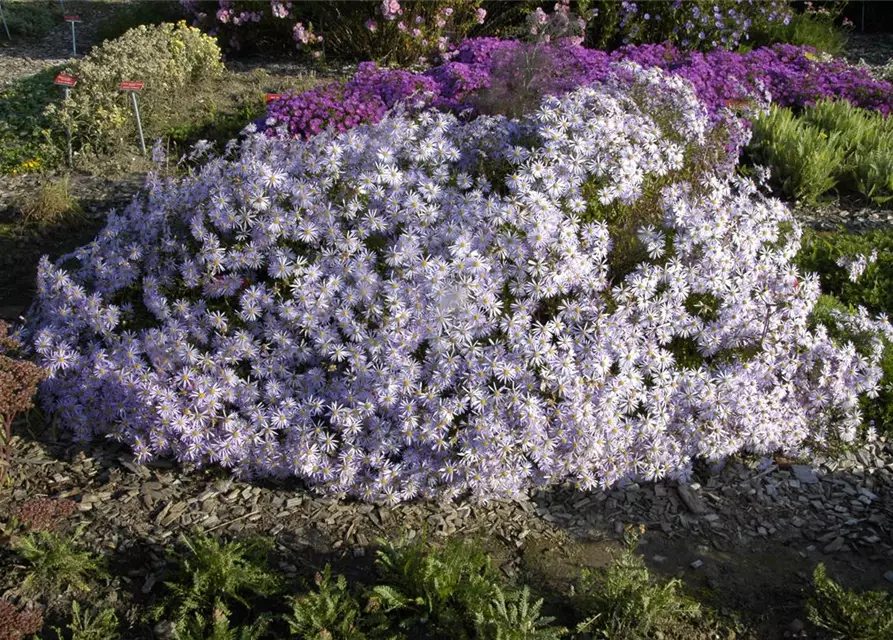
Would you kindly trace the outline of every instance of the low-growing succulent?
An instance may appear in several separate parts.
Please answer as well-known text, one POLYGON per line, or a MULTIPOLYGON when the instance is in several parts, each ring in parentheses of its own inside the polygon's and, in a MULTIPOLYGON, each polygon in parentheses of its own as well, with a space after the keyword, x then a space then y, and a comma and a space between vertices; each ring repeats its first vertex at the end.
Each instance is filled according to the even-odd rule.
POLYGON ((9 601, 0 597, 0 640, 23 640, 39 632, 43 626, 43 611, 38 608, 26 609, 17 607, 9 601))
POLYGON ((22 344, 17 339, 8 335, 9 325, 0 319, 0 482, 5 478, 10 461, 12 438, 12 425, 16 416, 30 409, 39 383, 45 376, 45 372, 38 366, 27 360, 15 357, 22 344))

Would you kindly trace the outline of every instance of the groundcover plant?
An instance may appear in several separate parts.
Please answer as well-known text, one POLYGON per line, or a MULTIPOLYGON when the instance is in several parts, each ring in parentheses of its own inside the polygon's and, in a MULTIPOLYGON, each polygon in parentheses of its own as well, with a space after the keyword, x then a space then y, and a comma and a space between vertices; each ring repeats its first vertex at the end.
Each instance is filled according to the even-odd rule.
POLYGON ((715 120, 723 117, 728 106, 762 101, 767 93, 779 106, 804 107, 823 99, 845 99, 855 106, 889 114, 893 105, 893 84, 872 78, 865 69, 851 66, 841 60, 821 58, 813 48, 780 44, 739 53, 718 49, 704 53, 683 51, 669 43, 624 46, 611 53, 580 46, 565 38, 549 44, 490 38, 468 38, 448 53, 441 63, 422 73, 377 68, 374 63, 362 63, 357 73, 345 83, 331 83, 308 92, 286 96, 270 103, 266 119, 261 124, 268 135, 282 137, 300 136, 309 137, 329 128, 344 131, 361 123, 378 122, 398 101, 474 116, 490 107, 503 110, 527 101, 536 104, 543 95, 559 95, 583 85, 605 81, 615 63, 630 61, 646 67, 656 67, 690 81, 715 120))
MULTIPOLYGON (((807 444, 856 435, 859 394, 876 392, 881 341, 869 341, 865 353, 833 343, 824 327, 809 329, 808 316, 819 294, 817 277, 799 275, 791 263, 799 244, 800 229, 780 202, 760 196, 753 183, 703 165, 704 158, 726 153, 712 148, 711 118, 687 81, 626 62, 606 82, 545 99, 537 112, 520 119, 484 116, 465 123, 450 114, 393 112, 378 123, 298 141, 254 135, 181 180, 151 180, 147 194, 110 219, 96 240, 54 265, 44 258, 38 271, 39 294, 22 337, 27 338, 50 373, 41 394, 44 407, 81 440, 104 436, 128 443, 140 461, 166 455, 193 465, 216 463, 244 476, 297 476, 322 492, 385 501, 466 495, 482 501, 565 480, 587 490, 631 478, 689 477, 694 457, 719 460, 737 451, 805 453, 807 444), (609 223, 623 216, 646 216, 633 241, 641 257, 621 269, 617 246, 631 246, 609 223)), ((863 315, 851 321, 867 332, 892 327, 863 315)))

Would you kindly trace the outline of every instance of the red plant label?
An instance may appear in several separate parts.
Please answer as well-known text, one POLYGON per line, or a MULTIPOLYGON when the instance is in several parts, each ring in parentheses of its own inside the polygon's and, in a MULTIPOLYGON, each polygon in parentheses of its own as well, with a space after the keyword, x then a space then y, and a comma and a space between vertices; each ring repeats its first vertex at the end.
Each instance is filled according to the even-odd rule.
POLYGON ((120 89, 123 90, 138 91, 143 89, 144 85, 143 81, 122 81, 120 84, 120 89))
POLYGON ((267 104, 275 100, 282 98, 283 94, 275 93, 267 93, 266 96, 266 102, 267 104))
POLYGON ((69 22, 79 22, 82 20, 81 19, 79 15, 65 15, 64 17, 64 21, 69 22))
POLYGON ((77 82, 77 78, 73 76, 63 73, 59 73, 54 80, 54 84, 64 86, 71 87, 75 86, 77 82))

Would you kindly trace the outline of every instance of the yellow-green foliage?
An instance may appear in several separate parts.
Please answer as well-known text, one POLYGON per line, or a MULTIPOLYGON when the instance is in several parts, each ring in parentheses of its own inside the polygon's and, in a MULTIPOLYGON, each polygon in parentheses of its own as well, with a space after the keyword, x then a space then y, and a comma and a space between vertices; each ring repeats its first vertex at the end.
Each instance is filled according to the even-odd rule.
POLYGON ((879 113, 854 107, 844 100, 821 101, 798 116, 790 109, 773 107, 770 114, 755 121, 753 142, 748 151, 755 160, 771 166, 776 183, 788 194, 812 203, 835 187, 839 192, 851 192, 881 204, 893 198, 893 118, 886 118, 879 113))
POLYGON ((102 561, 98 559, 91 553, 80 549, 75 542, 82 532, 80 528, 73 537, 63 537, 56 533, 44 531, 29 534, 15 538, 12 546, 19 556, 28 563, 28 572, 22 584, 25 591, 42 590, 58 591, 72 589, 89 592, 91 579, 105 574, 102 561))
POLYGON ((182 21, 176 24, 143 25, 128 31, 122 36, 93 49, 87 57, 69 67, 66 71, 78 77, 78 85, 72 89, 69 101, 49 107, 49 114, 63 125, 70 124, 76 145, 94 152, 133 143, 136 129, 128 96, 119 90, 120 81, 143 81, 146 86, 138 97, 145 133, 150 138, 160 133, 155 124, 163 121, 163 114, 174 105, 189 83, 219 76, 223 69, 220 50, 214 39, 182 21))
POLYGON ((813 573, 814 593, 806 605, 809 619, 812 623, 829 633, 832 638, 842 640, 886 640, 893 637, 893 597, 888 593, 881 591, 873 591, 858 593, 845 590, 827 575, 824 564, 819 564, 813 573))
POLYGON ((800 200, 813 203, 822 195, 837 186, 839 170, 844 160, 844 150, 840 142, 840 135, 837 131, 829 135, 798 117, 789 109, 772 106, 769 113, 756 119, 753 128, 753 140, 748 152, 756 161, 772 168, 773 177, 783 191, 800 200))
POLYGON ((840 171, 840 181, 848 188, 880 204, 893 198, 893 119, 884 117, 880 113, 857 108, 844 101, 823 101, 804 111, 805 120, 828 134, 838 133, 846 156, 840 171))

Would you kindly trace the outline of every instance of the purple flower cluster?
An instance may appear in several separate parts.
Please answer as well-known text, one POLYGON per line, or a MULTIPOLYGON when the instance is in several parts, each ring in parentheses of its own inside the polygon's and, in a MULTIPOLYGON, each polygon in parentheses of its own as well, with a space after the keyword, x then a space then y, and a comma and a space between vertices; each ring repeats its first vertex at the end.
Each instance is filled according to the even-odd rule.
MULTIPOLYGON (((763 198, 749 180, 705 172, 684 183, 680 171, 709 145, 710 117, 687 81, 625 62, 605 82, 547 99, 526 119, 482 116, 465 123, 452 114, 427 110, 410 117, 398 107, 378 123, 298 140, 251 136, 185 178, 151 182, 149 192, 110 219, 96 240, 55 264, 40 263, 37 299, 24 334, 51 375, 40 390, 44 408, 81 440, 102 436, 126 442, 142 462, 163 454, 191 464, 219 464, 245 476, 297 476, 328 494, 387 502, 468 494, 481 501, 567 480, 587 490, 632 478, 689 477, 694 458, 721 459, 737 451, 804 453, 804 442, 838 436, 851 440, 860 421, 858 395, 877 390, 879 349, 864 357, 850 344, 841 346, 807 321, 819 294, 817 277, 798 274, 791 261, 799 245, 799 227, 780 202, 763 198), (647 257, 620 274, 611 268, 615 237, 592 208, 635 207, 649 184, 661 186, 656 224, 637 230, 647 257)), ((889 324, 863 317, 864 329, 893 331, 889 324)))
POLYGON ((500 89, 503 101, 512 101, 525 91, 532 92, 536 102, 546 94, 559 95, 580 86, 603 81, 610 75, 613 62, 630 61, 646 67, 657 67, 690 81, 714 118, 723 119, 728 108, 761 101, 767 92, 777 105, 798 107, 810 105, 823 98, 845 99, 859 107, 876 110, 886 115, 893 109, 893 84, 872 78, 867 71, 838 60, 820 58, 812 48, 778 44, 741 54, 718 49, 707 53, 682 51, 670 43, 623 47, 611 53, 586 48, 566 42, 533 45, 495 38, 465 39, 449 56, 449 60, 419 75, 397 70, 381 70, 367 64, 343 88, 335 85, 286 98, 269 106, 271 133, 308 136, 330 127, 342 131, 361 122, 377 123, 389 107, 400 101, 412 99, 414 105, 457 111, 476 110, 482 90, 500 89))
POLYGON ((751 31, 776 23, 788 24, 792 16, 791 4, 785 0, 685 0, 636 2, 631 0, 623 0, 617 4, 619 37, 624 44, 655 42, 668 39, 686 49, 694 49, 702 47, 732 49, 737 48, 741 42, 749 40, 751 31))
POLYGON ((424 106, 430 103, 437 90, 437 85, 431 78, 400 70, 381 70, 372 62, 361 63, 356 74, 346 83, 330 83, 312 90, 296 94, 288 94, 270 103, 263 126, 268 136, 309 137, 329 129, 340 132, 350 129, 362 123, 375 123, 381 120, 387 112, 399 103, 412 107, 424 106))

